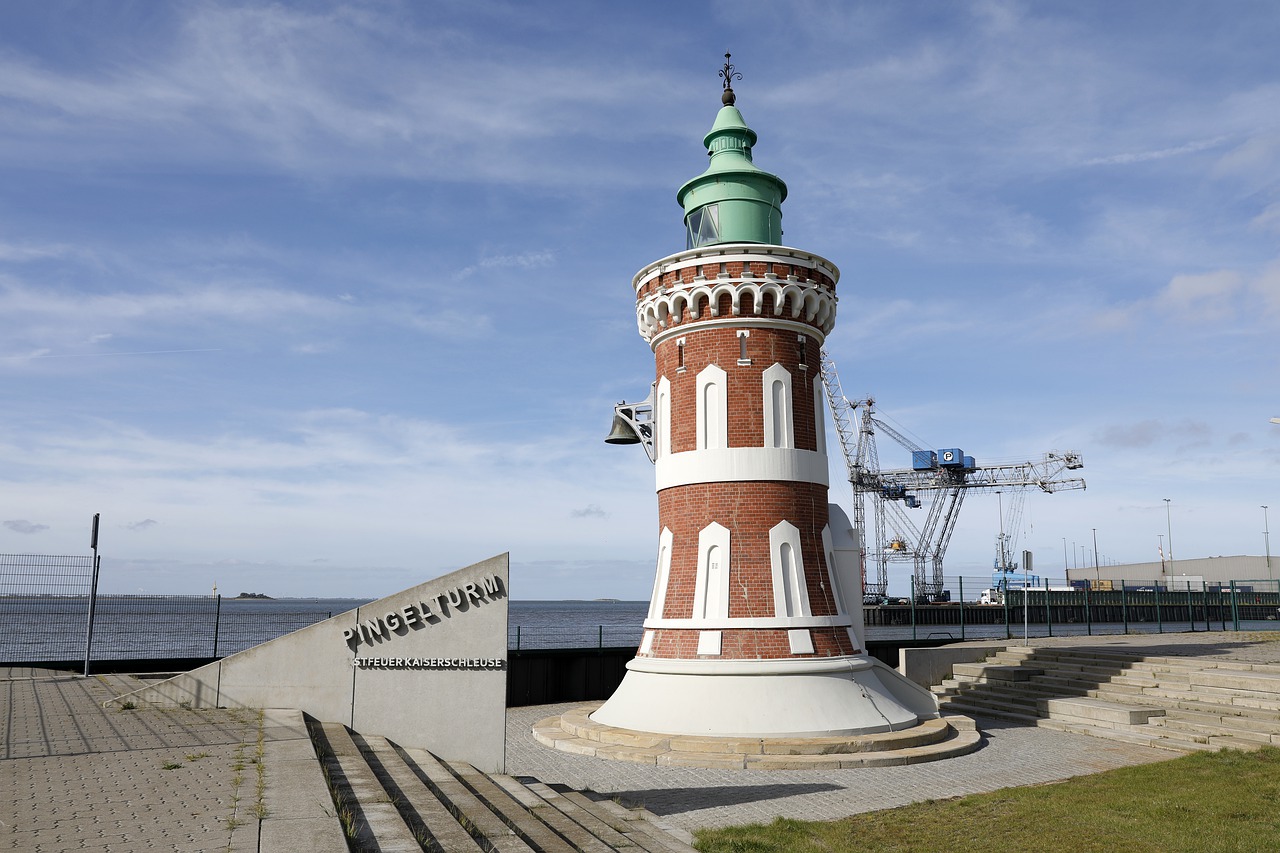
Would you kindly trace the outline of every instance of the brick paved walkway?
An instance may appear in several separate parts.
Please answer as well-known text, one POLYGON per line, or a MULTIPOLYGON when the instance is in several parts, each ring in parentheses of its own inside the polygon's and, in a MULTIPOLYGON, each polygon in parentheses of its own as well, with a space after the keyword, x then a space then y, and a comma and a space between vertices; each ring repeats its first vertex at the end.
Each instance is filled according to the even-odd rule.
POLYGON ((257 776, 253 769, 237 774, 235 766, 253 758, 259 732, 259 715, 253 711, 165 709, 105 710, 100 703, 122 693, 106 679, 28 670, 0 671, 0 849, 36 853, 71 850, 130 851, 145 850, 226 851, 231 843, 234 809, 252 807, 257 776))
MULTIPOLYGON (((47 853, 75 850, 245 851, 258 849, 257 823, 248 812, 255 802, 256 770, 252 763, 260 732, 265 732, 268 812, 282 819, 263 821, 263 846, 278 850, 315 847, 304 835, 329 805, 304 733, 299 725, 277 725, 253 711, 140 708, 132 710, 102 709, 101 702, 130 690, 128 682, 118 677, 82 678, 71 674, 16 668, 0 670, 0 850, 47 853)), ((537 745, 529 734, 533 722, 579 703, 508 710, 508 773, 613 794, 645 806, 685 829, 772 820, 775 816, 828 819, 920 801, 1052 781, 1133 764, 1167 760, 1170 752, 1051 731, 979 721, 988 738, 984 748, 973 754, 930 764, 834 771, 729 771, 644 766, 572 755, 537 745)), ((1186 654, 1280 663, 1280 644, 1274 636, 1214 633, 1135 637, 1054 638, 1032 644, 1068 644, 1154 655, 1186 654)))
MULTIPOLYGON (((909 766, 828 771, 735 771, 654 767, 566 754, 535 743, 529 731, 534 722, 582 704, 570 703, 508 710, 507 770, 509 774, 537 776, 540 780, 617 795, 645 807, 686 829, 770 821, 779 816, 812 820, 825 820, 922 801, 1055 781, 1124 766, 1167 760, 1178 755, 1168 751, 1049 730, 978 719, 987 741, 978 752, 940 762, 909 766)), ((1280 662, 1280 638, 1274 634, 1205 632, 1180 634, 1044 638, 1031 640, 1031 645, 1067 645, 1147 655, 1185 655, 1236 659, 1259 663, 1280 662)), ((992 645, 989 639, 973 645, 992 645)))

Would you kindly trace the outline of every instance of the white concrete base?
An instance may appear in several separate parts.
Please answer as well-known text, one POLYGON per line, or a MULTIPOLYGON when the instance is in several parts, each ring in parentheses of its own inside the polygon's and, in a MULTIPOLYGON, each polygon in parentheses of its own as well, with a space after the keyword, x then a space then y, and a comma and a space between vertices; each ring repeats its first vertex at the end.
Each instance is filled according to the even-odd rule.
POLYGON ((647 732, 720 737, 808 737, 861 734, 901 730, 938 716, 936 697, 878 661, 863 655, 831 659, 793 659, 777 661, 722 661, 704 660, 660 661, 639 658, 628 664, 628 674, 610 699, 590 719, 604 725, 647 732))

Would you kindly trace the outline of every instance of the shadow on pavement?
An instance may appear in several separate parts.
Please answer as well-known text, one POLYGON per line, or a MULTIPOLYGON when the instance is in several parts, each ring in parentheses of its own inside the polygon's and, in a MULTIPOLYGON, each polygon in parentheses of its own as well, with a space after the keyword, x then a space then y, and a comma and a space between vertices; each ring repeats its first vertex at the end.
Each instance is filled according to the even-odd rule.
POLYGON ((641 806, 658 815, 665 815, 761 801, 774 801, 796 796, 844 790, 843 786, 827 783, 759 785, 631 790, 615 792, 609 795, 631 806, 641 806))

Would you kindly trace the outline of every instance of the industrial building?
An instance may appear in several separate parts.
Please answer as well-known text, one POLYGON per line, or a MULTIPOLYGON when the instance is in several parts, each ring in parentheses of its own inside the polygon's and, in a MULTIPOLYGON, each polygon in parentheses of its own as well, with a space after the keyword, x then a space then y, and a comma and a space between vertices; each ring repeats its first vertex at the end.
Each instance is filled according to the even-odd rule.
POLYGON ((1118 587, 1122 584, 1127 587, 1160 585, 1168 589, 1200 589, 1202 584, 1208 587, 1229 587, 1234 580, 1237 586, 1254 586, 1261 582, 1261 589, 1269 582, 1274 591, 1280 560, 1265 556, 1237 555, 1093 566, 1067 569, 1067 577, 1072 583, 1089 581, 1095 588, 1118 587))

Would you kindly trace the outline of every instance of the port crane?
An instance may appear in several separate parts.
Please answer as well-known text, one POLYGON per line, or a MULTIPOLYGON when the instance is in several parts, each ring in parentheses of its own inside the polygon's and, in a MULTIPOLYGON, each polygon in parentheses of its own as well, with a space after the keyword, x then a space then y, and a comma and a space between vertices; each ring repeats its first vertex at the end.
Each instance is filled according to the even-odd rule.
POLYGON ((889 562, 909 560, 913 564, 914 594, 927 602, 944 600, 943 561, 966 495, 974 489, 1015 491, 1037 486, 1046 493, 1085 488, 1084 479, 1063 474, 1084 467, 1080 455, 1073 452, 1048 452, 1035 461, 980 466, 958 448, 926 450, 875 415, 874 397, 851 401, 844 395, 833 358, 823 349, 821 366, 824 385, 854 495, 854 525, 862 534, 862 565, 864 600, 869 603, 883 603, 887 592, 889 562), (877 429, 912 453, 911 469, 881 469, 876 442, 877 429), (904 510, 922 507, 922 495, 931 499, 922 525, 917 526, 904 510), (867 575, 867 556, 874 562, 874 580, 867 575), (867 503, 872 504, 871 529, 867 525, 867 503))

